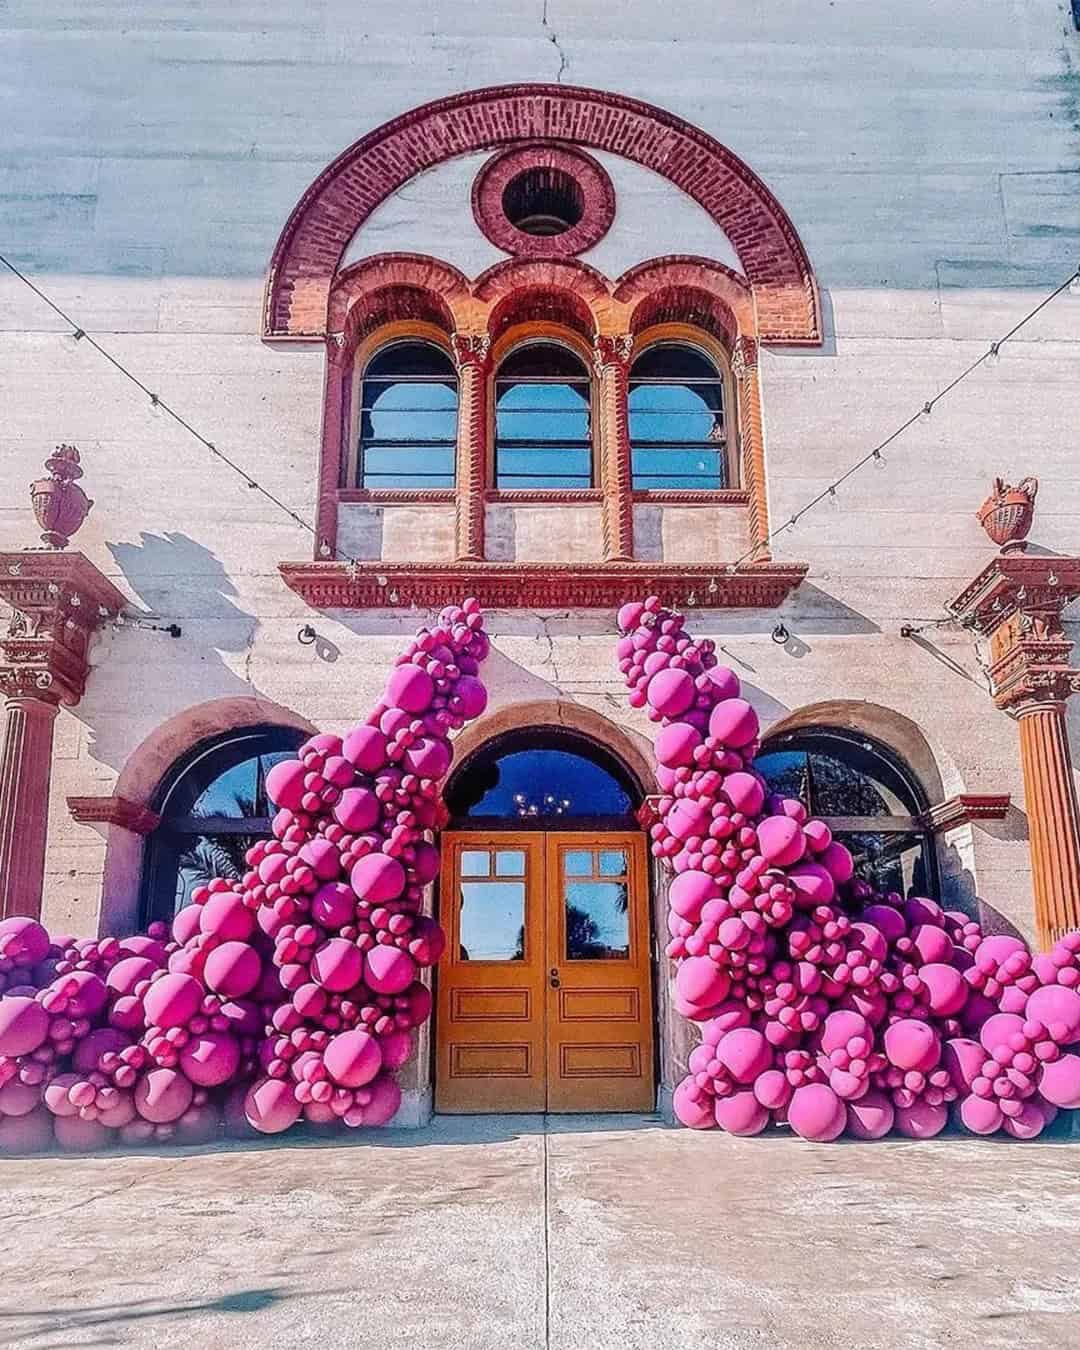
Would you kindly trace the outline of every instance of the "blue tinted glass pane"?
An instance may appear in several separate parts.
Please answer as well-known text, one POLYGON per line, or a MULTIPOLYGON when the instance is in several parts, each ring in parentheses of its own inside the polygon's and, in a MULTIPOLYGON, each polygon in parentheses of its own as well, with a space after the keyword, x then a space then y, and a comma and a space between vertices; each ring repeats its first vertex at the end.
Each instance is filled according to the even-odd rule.
POLYGON ((814 808, 808 801, 808 759, 803 751, 777 751, 761 755, 755 760, 754 767, 764 777, 772 792, 800 800, 814 808))
POLYGON ((459 960, 510 961, 523 961, 525 939, 524 926, 526 883, 522 881, 473 881, 460 883, 461 905, 459 927, 460 948, 458 954, 459 960))
POLYGON ((565 883, 566 959, 571 960, 593 960, 624 959, 629 956, 629 923, 627 886, 624 882, 575 881, 565 883))
POLYGON ((526 818, 531 815, 559 815, 564 817, 621 816, 631 813, 632 803, 627 792, 617 780, 603 768, 583 756, 564 750, 538 749, 511 752, 483 771, 496 781, 472 804, 463 804, 462 813, 471 817, 526 818), (556 805, 545 804, 545 797, 554 798, 556 805))
POLYGON ((522 877, 525 872, 525 852, 520 850, 498 850, 496 854, 496 877, 522 877))
POLYGON ((589 478, 591 463, 591 454, 588 450, 536 447, 516 447, 512 449, 501 448, 499 455, 499 478, 519 476, 523 474, 589 478))
POLYGON ((626 874, 627 868, 627 861, 625 852, 621 850, 602 850, 599 855, 599 872, 601 876, 622 876, 626 874))
POLYGON ((489 876, 490 856, 486 850, 471 850, 462 852, 460 859, 460 874, 465 877, 485 877, 489 876))
POLYGON ((564 871, 567 876, 591 876, 593 868, 593 856, 591 851, 575 851, 567 851, 564 855, 564 871))
POLYGON ((363 437, 365 443, 372 441, 430 441, 441 440, 453 442, 456 435, 456 413, 452 411, 385 411, 378 410, 366 416, 363 437))
POLYGON ((544 442, 589 441, 589 421, 587 412, 577 409, 567 409, 552 412, 520 411, 511 411, 500 409, 497 416, 497 435, 500 441, 523 441, 544 442))
POLYGON ((198 795, 191 807, 190 814, 201 818, 214 817, 225 817, 233 819, 243 819, 257 815, 260 780, 259 756, 246 759, 225 770, 198 795))
POLYGON ((452 448, 432 445, 383 447, 377 445, 364 448, 364 469, 366 474, 408 473, 418 475, 433 473, 445 474, 452 471, 454 452, 452 448))
POLYGON ((719 488, 726 484, 726 463, 723 454, 707 448, 686 449, 646 450, 634 447, 632 451, 632 467, 634 486, 640 488, 653 488, 683 486, 697 488, 719 488))

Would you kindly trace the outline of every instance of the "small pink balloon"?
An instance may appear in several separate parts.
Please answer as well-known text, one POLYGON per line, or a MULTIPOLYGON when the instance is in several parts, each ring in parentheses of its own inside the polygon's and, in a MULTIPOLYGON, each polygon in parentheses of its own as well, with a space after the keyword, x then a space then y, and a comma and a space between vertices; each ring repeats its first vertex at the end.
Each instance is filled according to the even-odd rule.
POLYGON ((940 1051, 940 1042, 936 1031, 929 1024, 908 1017, 897 1022, 885 1030, 884 1041, 884 1051, 890 1063, 903 1070, 926 1071, 938 1063, 940 1051))
POLYGON ((405 751, 405 764, 409 770, 422 778, 441 779, 446 773, 451 763, 452 753, 448 742, 440 737, 422 737, 405 751))
POLYGON ((50 940, 46 929, 36 920, 27 916, 13 915, 0 920, 0 956, 15 960, 24 965, 36 965, 45 960, 50 949, 50 940))
POLYGON ((702 906, 718 893, 718 887, 713 878, 704 872, 689 870, 678 875, 672 880, 669 890, 669 903, 672 910, 681 917, 696 923, 700 917, 702 906))
POLYGON ((849 850, 843 844, 833 841, 819 855, 819 861, 829 872, 837 884, 845 884, 851 880, 854 874, 854 860, 849 850))
POLYGON ((327 929, 339 929, 356 918, 356 897, 350 885, 339 882, 331 882, 321 886, 312 898, 311 907, 311 917, 314 922, 327 929))
POLYGON ((109 1026, 93 1030, 77 1044, 72 1059, 74 1069, 80 1074, 88 1074, 97 1070, 101 1056, 105 1054, 117 1054, 132 1044, 132 1037, 123 1031, 109 1026))
POLYGON ((686 1078, 675 1089, 672 1098, 672 1110, 677 1119, 687 1128, 701 1130, 714 1128, 717 1124, 713 1105, 715 1098, 699 1089, 692 1078, 686 1078))
POLYGON ((986 1060, 987 1053, 977 1041, 965 1038, 953 1038, 945 1042, 942 1055, 942 1065, 947 1070, 954 1085, 961 1091, 970 1092, 972 1083, 982 1072, 982 1067, 986 1060))
POLYGON ((384 1073, 369 1085, 370 1099, 363 1109, 362 1125, 367 1128, 381 1127, 390 1124, 400 1107, 402 1096, 400 1085, 390 1076, 384 1073))
POLYGON ((140 1078, 134 1089, 133 1098, 136 1109, 143 1118, 157 1124, 168 1123, 177 1119, 191 1104, 194 1089, 191 1082, 184 1074, 170 1068, 154 1068, 140 1078))
POLYGON ((364 787, 350 787, 343 791, 333 810, 334 819, 345 829, 354 833, 362 833, 374 826, 378 819, 380 811, 378 799, 373 791, 364 787))
POLYGON ((144 957, 132 956, 119 961, 109 971, 106 977, 107 988, 115 996, 123 996, 132 994, 136 985, 149 979, 158 968, 155 963, 144 957))
POLYGON ((40 1086, 33 1086, 22 1082, 17 1078, 9 1080, 0 1087, 0 1116, 23 1116, 34 1110, 42 1101, 42 1094, 40 1086))
POLYGON ((1004 1120, 1003 1114, 994 1098, 986 1099, 973 1095, 965 1098, 961 1103, 959 1113, 962 1124, 970 1132, 979 1135, 991 1135, 1002 1127, 1004 1120))
POLYGON ((1069 1044, 1080 1038, 1080 993, 1060 985, 1051 985, 1033 990, 1026 1004, 1025 1017, 1029 1020, 1038 1021, 1051 1030, 1051 1035, 1062 1044, 1069 1044))
POLYGON ((244 904, 241 896, 234 892, 220 892, 211 896, 201 908, 200 919, 200 929, 202 933, 224 940, 246 940, 253 932, 255 925, 254 914, 244 904))
POLYGON ((723 791, 734 809, 748 816, 755 816, 761 811, 765 797, 765 789, 760 777, 742 770, 726 774, 723 783, 723 791))
POLYGON ((950 938, 941 928, 927 924, 916 925, 911 932, 911 938, 921 959, 921 963, 942 964, 947 963, 952 956, 953 946, 950 938))
POLYGON ((785 1074, 775 1069, 769 1069, 758 1076, 753 1085, 753 1091, 759 1102, 768 1110, 780 1110, 786 1107, 791 1097, 793 1089, 785 1074))

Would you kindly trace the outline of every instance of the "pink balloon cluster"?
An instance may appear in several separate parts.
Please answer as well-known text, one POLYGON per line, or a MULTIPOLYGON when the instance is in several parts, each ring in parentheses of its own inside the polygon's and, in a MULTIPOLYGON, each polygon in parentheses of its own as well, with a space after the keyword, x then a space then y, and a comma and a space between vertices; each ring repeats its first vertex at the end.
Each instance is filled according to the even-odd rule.
POLYGON ((751 1136, 778 1122, 807 1139, 879 1138, 894 1128, 909 1137, 931 1138, 953 1118, 970 1131, 1033 1138, 1063 1109, 1080 1103, 1080 997, 1080 934, 1068 934, 1048 954, 1034 957, 1018 938, 984 935, 977 923, 926 898, 883 895, 855 877, 851 853, 797 800, 772 794, 752 765, 759 748, 759 722, 733 671, 718 665, 713 642, 686 634, 683 619, 652 598, 620 609, 617 657, 632 703, 661 725, 655 746, 660 797, 651 831, 652 851, 671 869, 668 955, 675 961, 675 1007, 701 1027, 702 1038, 674 1095, 674 1113, 687 1126, 751 1136))
POLYGON ((92 940, 51 939, 41 923, 22 917, 0 920, 0 1151, 35 1151, 55 1141, 73 1150, 170 1139, 191 1144, 213 1138, 221 1128, 279 1133, 301 1118, 320 1126, 378 1126, 393 1118, 402 1099, 395 1073, 412 1055, 414 1030, 430 1016, 432 998, 419 973, 437 962, 446 944, 439 924, 422 913, 424 890, 439 872, 439 853, 431 838, 446 816, 439 789, 452 760, 449 734, 483 712, 488 697, 477 673, 490 648, 476 600, 444 609, 435 628, 421 630, 399 659, 371 717, 344 737, 317 734, 267 774, 267 793, 277 808, 270 839, 258 841, 245 853, 248 869, 239 880, 212 879, 167 926, 153 923, 146 935, 92 940))

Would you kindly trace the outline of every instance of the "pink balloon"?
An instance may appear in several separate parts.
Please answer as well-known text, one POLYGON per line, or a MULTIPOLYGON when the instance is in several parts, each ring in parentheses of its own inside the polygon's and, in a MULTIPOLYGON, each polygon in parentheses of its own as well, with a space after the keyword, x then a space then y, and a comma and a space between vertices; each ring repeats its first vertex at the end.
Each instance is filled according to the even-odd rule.
POLYGON ((356 897, 350 885, 339 882, 333 882, 322 885, 312 898, 311 907, 311 917, 314 922, 327 929, 338 929, 354 921, 356 914, 356 897))
POLYGON ((240 1060, 240 1047, 235 1038, 227 1033, 208 1031, 190 1039, 180 1052, 180 1066, 186 1076, 195 1084, 202 1087, 218 1086, 230 1080, 236 1074, 240 1060))
POLYGON ((769 1113, 756 1097, 753 1091, 747 1089, 716 1100, 714 1111, 717 1123, 729 1133, 739 1136, 750 1136, 758 1134, 766 1127, 770 1119, 769 1113))
POLYGON ((736 771, 726 775, 723 781, 723 790, 734 809, 748 816, 754 816, 762 809, 765 797, 765 789, 759 776, 743 771, 736 771))
POLYGON ((406 750, 405 757, 406 766, 414 773, 421 777, 440 779, 445 775, 450 766, 452 755, 448 742, 440 737, 422 737, 406 750))
POLYGON ((50 942, 46 929, 37 921, 27 916, 14 915, 0 920, 0 957, 6 957, 26 965, 35 965, 45 960, 49 952, 50 942))
POLYGON ((797 904, 806 908, 828 904, 833 900, 835 893, 835 884, 829 872, 820 863, 800 863, 788 873, 790 882, 795 889, 797 897, 797 904))
POLYGON ((109 971, 106 977, 107 988, 115 995, 120 996, 132 994, 137 984, 150 979, 158 968, 154 962, 144 957, 132 956, 119 961, 109 971))
POLYGON ((323 881, 332 881, 341 874, 341 860, 339 850, 329 841, 323 838, 316 838, 308 841, 300 848, 299 858, 310 867, 318 878, 323 881))
POLYGON ((717 703, 710 714, 709 733, 723 745, 739 749, 755 740, 759 733, 759 721, 756 713, 749 703, 739 698, 729 698, 717 703))
POLYGON ((154 1068, 140 1078, 134 1089, 133 1100, 138 1113, 145 1119, 157 1124, 168 1123, 177 1119, 190 1106, 194 1090, 191 1081, 183 1074, 168 1068, 154 1068))
POLYGON ((250 993, 259 983, 262 967, 257 952, 248 943, 229 941, 216 948, 208 955, 204 968, 204 979, 210 989, 228 998, 238 998, 250 993))
POLYGON ((994 1098, 985 1099, 972 1095, 965 1098, 960 1105, 960 1119, 966 1129, 977 1135, 989 1135, 1000 1129, 1004 1121, 1004 1116, 994 1098))
POLYGON ((702 906, 718 892, 717 884, 712 877, 703 872, 691 870, 680 874, 672 880, 669 890, 669 905, 676 914, 696 923, 700 916, 702 906))
POLYGON ((793 1090, 785 1074, 775 1069, 769 1069, 758 1076, 753 1085, 753 1091, 759 1102, 769 1110, 780 1110, 786 1107, 790 1100, 793 1090))
POLYGON ((334 992, 343 992, 350 989, 359 982, 363 973, 363 955, 354 943, 337 937, 328 941, 317 950, 311 964, 312 977, 321 986, 334 992))
POLYGON ((1025 1102, 1016 1115, 1005 1117, 1004 1122, 1005 1132, 1015 1138, 1025 1140, 1036 1138, 1041 1134, 1047 1123, 1046 1119, 1035 1103, 1025 1102))
POLYGON ((8 1155, 29 1154, 47 1151, 53 1143, 53 1116, 43 1107, 39 1106, 29 1113, 20 1116, 6 1115, 0 1116, 0 1154, 8 1155))
POLYGON ((406 878, 402 865, 394 858, 382 853, 372 853, 360 859, 352 869, 350 879, 353 889, 359 897, 375 904, 398 898, 405 888, 406 878))
POLYGON ((895 1116, 895 1110, 891 1101, 884 1093, 870 1089, 857 1101, 849 1101, 846 1108, 847 1114, 846 1130, 852 1137, 863 1140, 875 1140, 884 1137, 893 1127, 895 1116))
POLYGON ((470 675, 464 675, 459 678, 454 693, 461 702, 461 715, 468 720, 472 720, 482 715, 486 708, 488 700, 486 688, 480 680, 470 675))
POLYGON ((819 854, 819 860, 838 884, 845 884, 850 881, 854 873, 854 861, 850 852, 844 845, 837 842, 832 842, 819 854))
POLYGON ((405 664, 395 668, 387 684, 386 699, 387 703, 413 713, 422 713, 430 704, 434 694, 434 684, 428 672, 415 664, 405 664))
POLYGON ((299 759, 281 761, 272 767, 266 775, 265 786, 267 794, 271 801, 279 807, 298 810, 305 792, 304 781, 307 771, 305 766, 299 759))
POLYGON ((187 974, 169 973, 154 981, 145 996, 144 1004, 147 1021, 154 1026, 168 1028, 185 1025, 198 1010, 202 1002, 203 990, 198 980, 187 974))
POLYGON ((364 787, 350 787, 343 791, 333 810, 334 819, 345 829, 354 833, 361 833, 374 826, 379 817, 379 802, 374 792, 364 787))
POLYGON ((923 963, 947 963, 952 955, 953 945, 947 934, 940 928, 926 924, 915 926, 910 934, 923 963))
POLYGON ((219 1110, 212 1103, 208 1102, 201 1105, 192 1105, 175 1123, 175 1143, 185 1146, 200 1145, 217 1139, 221 1131, 222 1121, 219 1110))
POLYGON ((829 1014, 825 1020, 822 1031, 822 1049, 827 1053, 844 1049, 853 1038, 861 1037, 871 1041, 872 1037, 868 1022, 863 1016, 856 1012, 848 1010, 838 1010, 829 1014))
POLYGON ((672 1107, 674 1115, 686 1127, 700 1130, 714 1128, 717 1123, 714 1112, 714 1098, 697 1087, 693 1078, 686 1078, 675 1088, 672 1099, 672 1107))
POLYGON ((19 1056, 36 1050, 47 1038, 49 1027, 49 1018, 44 1008, 32 998, 10 995, 0 999, 0 1055, 19 1056))
POLYGON ((944 1105, 933 1105, 924 1099, 918 1099, 911 1107, 898 1107, 896 1111, 895 1124, 897 1129, 906 1136, 919 1139, 930 1139, 942 1131, 948 1121, 948 1111, 944 1105))
POLYGON ((940 1043, 937 1033, 929 1024, 913 1019, 903 1019, 888 1027, 884 1036, 884 1051, 890 1063, 903 1070, 925 1071, 937 1064, 940 1052, 940 1043))
POLYGON ((35 1109, 42 1101, 41 1087, 28 1085, 16 1078, 9 1080, 0 1087, 0 1116, 23 1116, 35 1109))
POLYGON ((926 986, 931 1010, 936 1016, 951 1017, 960 1011, 967 998, 969 987, 958 970, 951 965, 940 963, 931 963, 920 967, 919 977, 926 986))
POLYGON ((694 957, 681 962, 676 975, 676 989, 681 998, 700 1007, 707 1008, 722 1001, 728 992, 729 980, 725 973, 707 957, 694 957))
POLYGON ((650 706, 657 712, 666 717, 675 718, 690 708, 695 699, 696 691, 692 677, 687 671, 671 667, 658 671, 649 681, 646 695, 650 706))
POLYGON ((386 763, 386 738, 375 726, 358 726, 345 737, 342 753, 360 771, 366 773, 374 773, 386 763))
POLYGON ((757 823, 758 845, 767 862, 776 866, 787 866, 800 861, 805 851, 806 843, 802 828, 796 821, 786 815, 768 817, 757 823))
POLYGON ((324 1056, 326 1068, 336 1082, 344 1087, 355 1088, 363 1086, 376 1077, 382 1067, 383 1057, 378 1041, 366 1032, 359 1030, 352 1030, 333 1037, 326 1048, 324 1056))
POLYGON ((654 749, 657 761, 661 764, 673 768, 692 764, 694 751, 702 744, 701 734, 696 728, 685 722, 673 722, 661 730, 656 739, 654 749))
POLYGON ((261 1133, 277 1133, 286 1130, 299 1118, 302 1107, 294 1095, 291 1083, 284 1080, 265 1078, 259 1080, 249 1088, 244 1098, 244 1114, 249 1124, 261 1133))
POLYGON ((1080 1036, 1080 992, 1058 985, 1051 985, 1033 990, 1026 1004, 1025 1019, 1041 1022, 1050 1030, 1051 1036, 1061 1044, 1070 1044, 1080 1036))
POLYGON ((1080 1055, 1068 1053, 1051 1063, 1044 1063, 1039 1075, 1038 1088, 1043 1097, 1054 1106, 1069 1109, 1080 1109, 1080 1055))
POLYGON ((942 1057, 942 1065, 949 1072, 952 1082, 959 1090, 969 1092, 974 1079, 981 1076, 987 1053, 978 1042, 964 1038, 953 1038, 945 1042, 942 1057))
POLYGON ((407 988, 415 978, 416 968, 412 958, 405 952, 396 947, 378 944, 367 952, 364 959, 364 979, 366 984, 378 994, 398 994, 407 988))
POLYGON ((390 1123, 399 1110, 402 1096, 400 1085, 389 1075, 384 1074, 372 1082, 369 1088, 371 1099, 362 1109, 362 1126, 367 1127, 381 1127, 390 1123))
POLYGON ((751 1028, 740 1028, 727 1033, 717 1045, 717 1056, 738 1083, 750 1084, 772 1064, 772 1048, 762 1033, 751 1028))
POLYGON ((787 1109, 788 1121, 794 1131, 805 1139, 816 1142, 831 1142, 843 1132, 848 1120, 846 1106, 829 1087, 823 1084, 808 1084, 795 1089, 787 1109))
POLYGON ((107 1027, 94 1030, 77 1043, 72 1060, 74 1069, 81 1074, 88 1074, 98 1069, 100 1057, 104 1054, 117 1054, 132 1044, 132 1037, 122 1030, 107 1027))
POLYGON ((97 1151, 106 1147, 111 1143, 113 1136, 112 1132, 98 1120, 89 1120, 76 1116, 55 1117, 53 1121, 53 1131, 57 1143, 62 1150, 72 1152, 86 1152, 97 1151))
POLYGON ((244 904, 241 896, 233 892, 220 892, 211 896, 201 908, 200 921, 200 930, 205 934, 225 940, 246 940, 253 932, 255 925, 254 914, 244 904))

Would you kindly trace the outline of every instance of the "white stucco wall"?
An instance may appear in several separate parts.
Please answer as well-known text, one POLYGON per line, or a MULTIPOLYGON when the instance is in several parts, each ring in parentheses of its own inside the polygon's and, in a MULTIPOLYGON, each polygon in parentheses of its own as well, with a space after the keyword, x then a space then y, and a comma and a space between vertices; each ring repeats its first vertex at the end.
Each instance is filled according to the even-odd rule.
MULTIPOLYGON (((770 5, 670 3, 512 0, 497 7, 405 0, 359 7, 340 0, 122 3, 118 0, 12 0, 0 9, 0 248, 184 415, 305 517, 312 515, 324 357, 314 345, 263 345, 257 337, 264 271, 279 230, 305 186, 347 143, 426 99, 488 84, 557 79, 645 98, 698 124, 747 160, 784 204, 808 248, 822 291, 828 341, 821 350, 765 352, 762 373, 772 519, 777 524, 930 396, 1077 264, 1080 241, 1080 45, 1063 0, 920 0, 898 7, 847 0, 774 0, 770 5)), ((66 795, 109 792, 141 742, 167 719, 204 700, 248 695, 330 728, 343 726, 375 696, 393 652, 420 615, 313 616, 278 579, 277 561, 311 556, 310 539, 144 402, 90 350, 64 348, 57 319, 30 293, 0 277, 0 547, 23 547, 37 538, 24 488, 59 440, 80 446, 95 507, 77 543, 138 604, 184 627, 181 640, 131 630, 105 635, 86 699, 58 721, 45 915, 60 927, 93 930, 100 906, 105 840, 67 817, 66 795), (296 628, 310 620, 339 654, 330 661, 295 643, 296 628)), ((947 791, 1011 791, 1018 809, 1004 825, 967 832, 945 863, 993 907, 1030 929, 1030 886, 1015 725, 992 710, 965 634, 927 632, 946 659, 897 635, 901 623, 930 619, 992 552, 973 517, 995 474, 1042 479, 1034 544, 1069 553, 1080 547, 1080 305, 1063 298, 1008 347, 996 372, 980 373, 888 452, 886 468, 865 473, 776 544, 777 555, 810 561, 812 576, 783 612, 799 642, 782 651, 769 640, 774 613, 697 613, 693 625, 721 641, 768 724, 808 704, 840 699, 878 703, 916 721, 934 750, 947 791)), ((612 615, 493 615, 496 650, 489 673, 497 703, 562 694, 632 724, 612 669, 612 615)), ((500 256, 473 226, 467 194, 474 165, 463 161, 425 175, 378 209, 350 246, 350 259, 391 248, 433 252, 473 274, 500 256)), ((694 251, 732 264, 730 245, 697 208, 650 173, 605 157, 620 197, 615 227, 585 259, 613 275, 649 255, 694 251)), ((112 894, 111 919, 123 915, 127 894, 112 894)))

